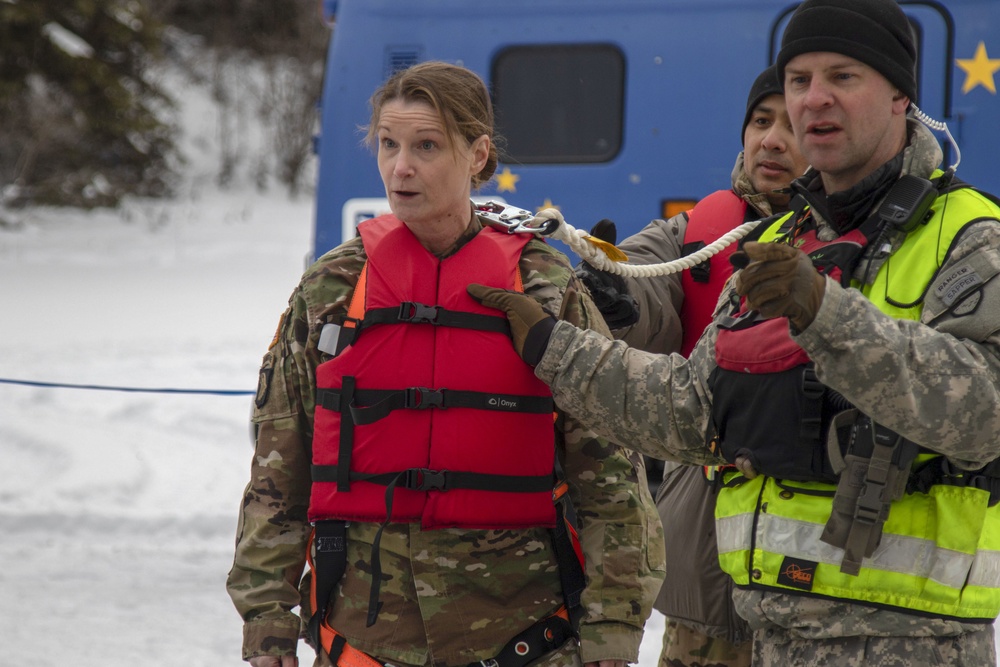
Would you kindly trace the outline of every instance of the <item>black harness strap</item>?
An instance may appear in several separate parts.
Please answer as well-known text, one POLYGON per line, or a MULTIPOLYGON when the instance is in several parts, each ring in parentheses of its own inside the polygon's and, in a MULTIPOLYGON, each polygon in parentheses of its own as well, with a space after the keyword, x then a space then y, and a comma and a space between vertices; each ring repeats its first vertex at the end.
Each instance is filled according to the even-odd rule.
MULTIPOLYGON (((506 492, 533 493, 551 490, 552 475, 527 476, 464 472, 412 468, 403 471, 371 474, 353 471, 349 472, 350 481, 362 481, 420 491, 461 489, 506 492)), ((313 482, 334 482, 338 480, 344 466, 336 465, 313 465, 311 469, 313 482)))
POLYGON ((362 319, 349 318, 354 327, 341 327, 337 333, 337 353, 348 345, 353 344, 361 333, 369 327, 384 324, 426 324, 499 333, 509 337, 510 333, 509 321, 504 317, 483 314, 449 310, 439 306, 429 306, 415 302, 403 302, 397 307, 374 308, 366 311, 362 319))
POLYGON ((818 379, 815 371, 814 364, 810 362, 803 368, 802 383, 802 390, 803 398, 801 414, 800 435, 800 443, 802 447, 817 448, 822 439, 823 428, 822 417, 825 387, 818 379))
POLYGON ((373 423, 388 416, 392 411, 401 409, 456 408, 467 408, 507 412, 516 412, 536 414, 552 413, 554 406, 552 398, 547 396, 530 396, 419 387, 411 387, 397 390, 367 389, 353 389, 350 399, 346 399, 345 389, 318 389, 316 403, 326 409, 342 413, 346 418, 349 412, 353 425, 364 425, 373 423))
POLYGON ((911 474, 907 484, 907 492, 911 493, 916 492, 927 493, 934 484, 941 484, 966 487, 970 486, 987 491, 990 495, 988 505, 993 508, 1000 500, 1000 459, 996 460, 977 470, 966 470, 958 468, 949 462, 945 456, 938 456, 921 465, 911 474))
MULTIPOLYGON (((346 570, 346 522, 338 520, 317 521, 314 527, 314 537, 312 547, 312 575, 314 579, 316 593, 313 602, 313 614, 307 627, 307 631, 315 646, 321 647, 320 625, 326 617, 334 589, 346 570)), ((335 642, 330 652, 331 663, 335 664, 344 645, 335 642)))
POLYGON ((564 600, 569 618, 569 630, 575 633, 583 614, 582 595, 587 583, 584 568, 582 550, 577 532, 577 516, 568 495, 568 485, 561 481, 552 492, 556 510, 556 526, 549 530, 560 577, 564 600))
POLYGON ((523 667, 535 661, 559 647, 575 635, 570 621, 557 613, 532 625, 511 639, 494 658, 470 664, 466 667, 523 667))
MULTIPOLYGON (((339 473, 336 478, 338 492, 346 492, 350 490, 350 481, 349 472, 353 449, 354 427, 353 412, 345 408, 353 402, 355 387, 355 378, 351 376, 342 376, 342 392, 344 409, 337 409, 341 414, 341 419, 339 439, 338 460, 341 464, 339 473)), ((322 393, 322 389, 317 393, 322 393)))

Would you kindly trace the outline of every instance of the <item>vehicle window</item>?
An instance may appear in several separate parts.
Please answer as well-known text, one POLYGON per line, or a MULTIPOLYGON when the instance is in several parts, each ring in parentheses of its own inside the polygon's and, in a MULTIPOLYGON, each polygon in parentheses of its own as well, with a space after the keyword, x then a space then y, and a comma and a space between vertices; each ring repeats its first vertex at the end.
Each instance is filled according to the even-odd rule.
POLYGON ((607 44, 576 44, 572 45, 512 46, 498 53, 493 62, 491 79, 499 133, 506 139, 502 158, 504 162, 533 163, 592 163, 609 161, 620 151, 623 121, 625 62, 624 55, 617 47, 607 44))

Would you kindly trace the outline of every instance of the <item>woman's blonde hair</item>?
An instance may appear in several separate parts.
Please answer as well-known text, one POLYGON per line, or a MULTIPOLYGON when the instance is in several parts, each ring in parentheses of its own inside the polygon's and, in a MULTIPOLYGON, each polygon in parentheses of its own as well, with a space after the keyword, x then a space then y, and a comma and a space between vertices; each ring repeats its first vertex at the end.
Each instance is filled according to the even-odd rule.
POLYGON ((495 172, 498 162, 492 103, 486 85, 477 74, 463 67, 439 61, 427 61, 395 73, 373 94, 370 101, 372 113, 365 140, 374 151, 378 147, 377 130, 382 109, 386 103, 395 100, 426 102, 438 112, 449 135, 455 138, 462 138, 469 146, 483 134, 490 138, 489 154, 483 169, 472 177, 472 187, 477 188, 489 181, 495 172))

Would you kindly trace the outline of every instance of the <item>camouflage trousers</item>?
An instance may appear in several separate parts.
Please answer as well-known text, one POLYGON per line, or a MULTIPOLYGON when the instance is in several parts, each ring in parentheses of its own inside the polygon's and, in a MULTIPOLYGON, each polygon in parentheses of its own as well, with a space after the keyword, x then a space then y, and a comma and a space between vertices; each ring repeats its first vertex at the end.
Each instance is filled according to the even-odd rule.
POLYGON ((748 667, 751 663, 751 642, 745 642, 739 645, 735 645, 724 638, 707 636, 671 619, 666 618, 662 649, 658 667, 748 667))
POLYGON ((776 627, 755 631, 753 643, 753 667, 995 667, 997 663, 994 641, 994 626, 990 623, 979 630, 955 636, 935 636, 927 637, 899 636, 891 637, 857 636, 817 639, 805 639, 790 636, 786 631, 776 627))
MULTIPOLYGON (((584 667, 579 654, 579 643, 572 638, 557 649, 528 664, 526 667, 584 667)), ((324 651, 317 657, 314 663, 314 667, 333 667, 328 657, 324 651)), ((397 661, 387 661, 379 659, 392 667, 432 667, 433 663, 429 661, 423 665, 411 665, 397 661)))

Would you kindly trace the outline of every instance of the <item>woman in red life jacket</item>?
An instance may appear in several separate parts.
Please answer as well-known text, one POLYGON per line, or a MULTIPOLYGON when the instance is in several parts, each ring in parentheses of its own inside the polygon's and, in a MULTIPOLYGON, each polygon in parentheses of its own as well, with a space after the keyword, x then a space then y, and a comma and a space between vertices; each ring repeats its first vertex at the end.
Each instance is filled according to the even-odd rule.
POLYGON ((597 437, 554 408, 550 394, 513 347, 506 317, 469 297, 465 285, 475 282, 529 295, 554 317, 608 332, 565 257, 534 236, 495 229, 472 207, 471 192, 492 178, 497 162, 491 102, 484 81, 466 68, 430 61, 395 74, 373 95, 368 141, 374 147, 391 213, 360 223, 357 237, 324 255, 303 275, 263 362, 255 409, 256 449, 241 512, 235 561, 227 587, 245 622, 243 655, 254 667, 293 666, 301 622, 292 610, 301 604, 302 627, 321 665, 465 665, 496 659, 497 665, 586 665, 618 667, 637 660, 642 631, 663 574, 663 543, 640 459, 597 437))

